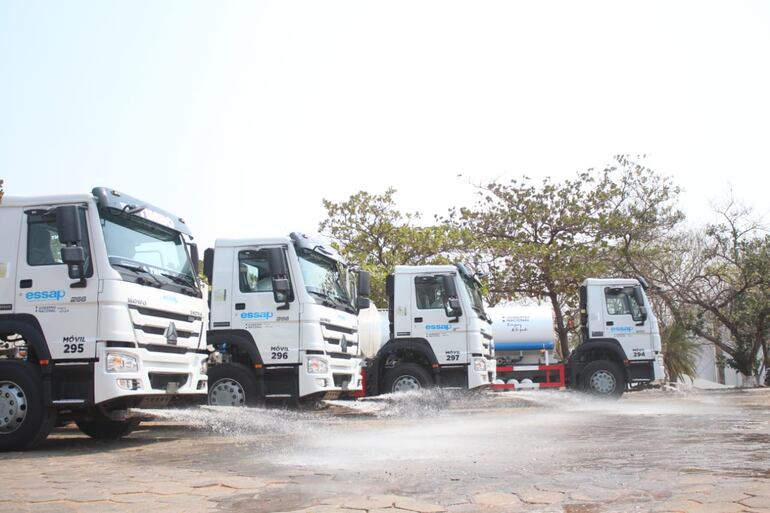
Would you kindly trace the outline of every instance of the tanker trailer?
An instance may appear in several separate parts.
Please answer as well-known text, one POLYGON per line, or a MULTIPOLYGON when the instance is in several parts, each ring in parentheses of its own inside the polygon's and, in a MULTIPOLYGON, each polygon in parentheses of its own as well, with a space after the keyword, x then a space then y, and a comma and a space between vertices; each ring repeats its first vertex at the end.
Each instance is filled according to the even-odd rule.
POLYGON ((497 378, 491 387, 496 390, 506 390, 544 388, 563 388, 565 384, 565 366, 554 358, 553 353, 555 342, 554 324, 552 309, 546 305, 512 305, 487 309, 492 322, 492 332, 495 343, 495 354, 497 362, 497 378))

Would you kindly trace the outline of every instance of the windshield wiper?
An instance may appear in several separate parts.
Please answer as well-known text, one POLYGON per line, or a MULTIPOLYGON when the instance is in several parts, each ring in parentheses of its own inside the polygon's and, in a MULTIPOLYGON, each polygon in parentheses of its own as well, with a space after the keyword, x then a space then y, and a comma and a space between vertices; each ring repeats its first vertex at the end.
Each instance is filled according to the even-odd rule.
POLYGON ((182 275, 176 275, 169 273, 161 273, 161 275, 170 279, 174 282, 178 284, 184 285, 196 291, 198 290, 192 278, 187 278, 182 275))
POLYGON ((159 288, 162 286, 162 282, 148 270, 142 267, 134 265, 117 262, 110 262, 112 266, 120 267, 132 271, 136 273, 142 273, 152 278, 152 282, 138 276, 138 280, 142 280, 142 282, 146 283, 151 286, 154 286, 159 288))
POLYGON ((332 301, 330 296, 325 293, 314 290, 307 289, 307 292, 320 298, 321 298, 321 303, 325 306, 334 307, 334 302, 332 301))

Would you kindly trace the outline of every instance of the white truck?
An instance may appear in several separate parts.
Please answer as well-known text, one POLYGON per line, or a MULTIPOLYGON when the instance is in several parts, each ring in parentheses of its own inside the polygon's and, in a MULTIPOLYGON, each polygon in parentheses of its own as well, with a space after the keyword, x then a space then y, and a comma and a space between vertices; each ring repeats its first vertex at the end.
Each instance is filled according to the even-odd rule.
POLYGON ((82 431, 94 438, 117 438, 128 434, 140 421, 128 410, 133 407, 159 407, 182 399, 199 400, 207 391, 205 327, 208 313, 196 275, 197 250, 184 220, 137 199, 108 188, 96 188, 89 194, 18 198, 5 196, 0 204, 0 340, 0 450, 19 450, 33 447, 47 436, 60 413, 72 416, 82 431))
POLYGON ((385 282, 388 305, 387 314, 382 316, 366 312, 360 317, 361 331, 379 339, 374 345, 379 350, 366 362, 365 373, 366 395, 406 391, 435 386, 470 389, 489 386, 494 382, 496 369, 492 331, 482 301, 479 282, 463 264, 451 265, 397 266, 385 282))
POLYGON ((218 239, 204 254, 204 273, 211 284, 210 308, 211 316, 208 340, 211 349, 208 399, 210 405, 231 406, 257 405, 268 399, 296 403, 312 403, 319 399, 341 397, 361 390, 361 357, 358 339, 358 310, 369 306, 369 274, 365 272, 354 273, 335 250, 322 241, 297 232, 287 237, 250 239, 218 239))
POLYGON ((603 396, 620 396, 627 390, 661 382, 665 378, 660 334, 657 321, 645 291, 647 283, 642 279, 592 279, 584 280, 579 291, 581 334, 581 342, 570 354, 566 362, 556 361, 551 354, 554 347, 553 320, 548 308, 516 307, 490 308, 497 361, 497 379, 492 388, 500 390, 523 388, 573 388, 603 396))

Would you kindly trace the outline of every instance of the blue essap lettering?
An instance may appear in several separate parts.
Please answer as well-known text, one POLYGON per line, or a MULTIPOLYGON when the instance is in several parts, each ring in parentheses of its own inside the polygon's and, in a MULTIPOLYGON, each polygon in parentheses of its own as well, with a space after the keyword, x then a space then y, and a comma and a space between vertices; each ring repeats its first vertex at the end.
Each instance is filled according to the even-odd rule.
POLYGON ((242 312, 239 316, 243 319, 261 319, 268 320, 274 316, 273 312, 266 311, 264 312, 242 312))
POLYGON ((28 301, 45 301, 50 300, 55 301, 59 301, 66 296, 66 292, 63 290, 51 290, 47 291, 31 291, 26 293, 24 297, 28 301))
POLYGON ((450 326, 447 324, 430 324, 425 326, 426 330, 442 330, 446 331, 450 330, 450 326))

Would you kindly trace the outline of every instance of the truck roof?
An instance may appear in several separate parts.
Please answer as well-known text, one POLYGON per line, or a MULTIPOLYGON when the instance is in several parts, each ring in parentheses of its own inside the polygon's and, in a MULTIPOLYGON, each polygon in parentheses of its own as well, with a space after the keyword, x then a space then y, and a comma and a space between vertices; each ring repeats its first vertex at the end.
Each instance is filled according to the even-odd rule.
POLYGON ((22 207, 48 205, 56 205, 64 203, 89 202, 95 198, 90 194, 70 194, 66 195, 29 196, 3 196, 0 202, 0 207, 22 207))
POLYGON ((263 237, 261 238, 221 238, 215 240, 215 247, 239 247, 253 245, 276 244, 274 245, 287 244, 291 244, 289 237, 263 237))
POLYGON ((411 274, 424 273, 455 272, 459 271, 455 265, 425 265, 415 266, 397 265, 394 272, 397 273, 411 274))
POLYGON ((591 278, 584 280, 583 285, 613 286, 637 286, 641 284, 637 279, 621 278, 591 278))

